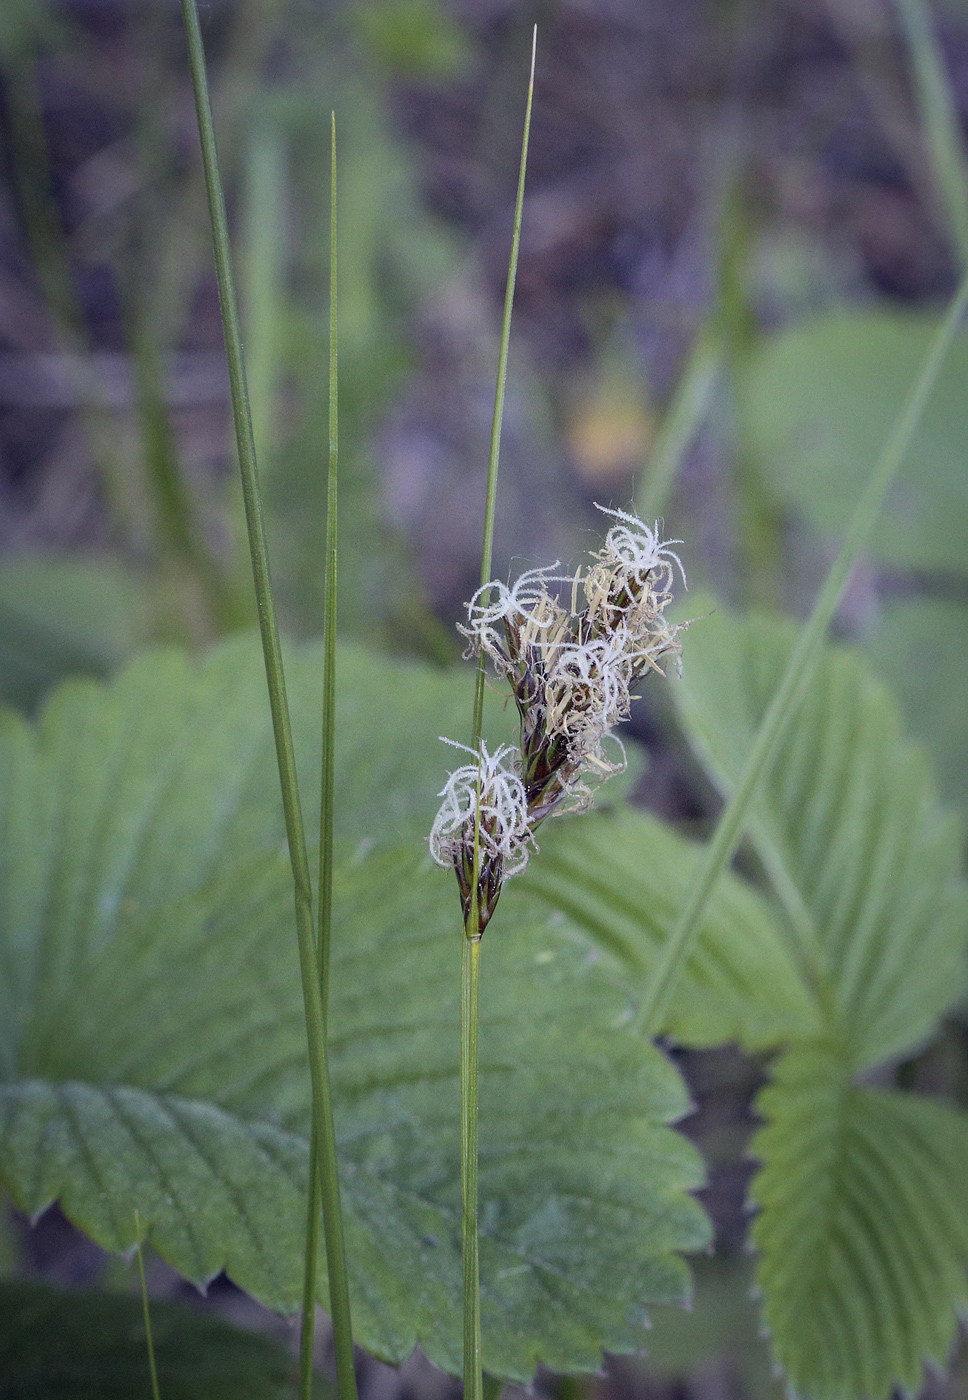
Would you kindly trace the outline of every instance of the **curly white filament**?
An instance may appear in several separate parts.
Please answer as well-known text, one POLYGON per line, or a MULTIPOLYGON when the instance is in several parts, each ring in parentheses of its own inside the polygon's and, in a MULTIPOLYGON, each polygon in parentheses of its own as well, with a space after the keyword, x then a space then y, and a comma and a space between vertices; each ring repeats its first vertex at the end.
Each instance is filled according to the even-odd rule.
MULTIPOLYGON (((449 867, 469 835, 472 841, 476 815, 479 811, 479 839, 482 852, 503 859, 505 878, 518 873, 526 866, 528 857, 527 844, 530 834, 525 788, 519 774, 504 761, 515 750, 504 744, 491 754, 482 740, 480 753, 475 762, 461 766, 451 773, 439 795, 443 800, 429 836, 431 855, 440 866, 449 867)), ((454 747, 467 748, 445 738, 454 747)))

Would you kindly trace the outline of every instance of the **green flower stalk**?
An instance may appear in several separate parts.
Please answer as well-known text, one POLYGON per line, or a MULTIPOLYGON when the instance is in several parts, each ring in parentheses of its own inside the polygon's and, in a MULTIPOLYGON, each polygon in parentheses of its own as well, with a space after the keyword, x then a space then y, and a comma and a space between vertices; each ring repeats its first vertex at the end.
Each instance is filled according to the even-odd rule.
POLYGON ((594 784, 625 767, 624 751, 611 730, 629 715, 633 686, 650 671, 662 671, 663 663, 679 664, 681 624, 670 624, 663 615, 672 598, 674 568, 686 583, 680 560, 667 541, 632 514, 598 507, 616 521, 586 572, 569 576, 555 575, 556 566, 524 572, 511 587, 496 581, 482 586, 467 605, 468 622, 459 629, 470 641, 468 656, 486 657, 511 690, 520 720, 518 746, 502 746, 492 755, 481 741, 479 751, 469 750, 475 761, 454 770, 440 795, 444 799, 430 835, 431 852, 438 863, 456 870, 466 925, 471 916, 477 870, 477 936, 481 935, 497 904, 505 880, 525 869, 537 827, 554 812, 582 810, 591 804, 594 784), (549 588, 556 584, 570 599, 566 607, 549 588), (603 746, 614 738, 618 756, 610 759, 603 746))

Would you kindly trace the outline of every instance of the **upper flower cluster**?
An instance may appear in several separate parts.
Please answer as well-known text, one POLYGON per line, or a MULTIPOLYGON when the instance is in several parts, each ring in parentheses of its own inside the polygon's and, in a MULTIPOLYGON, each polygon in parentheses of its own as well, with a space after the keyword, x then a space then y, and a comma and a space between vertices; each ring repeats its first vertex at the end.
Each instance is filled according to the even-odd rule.
POLYGON ((482 587, 467 604, 468 623, 460 629, 470 641, 469 655, 487 655, 513 692, 521 725, 517 751, 504 746, 491 756, 483 745, 474 762, 456 771, 440 795, 445 799, 431 834, 431 850, 438 863, 457 867, 466 920, 471 909, 476 850, 480 932, 492 912, 504 880, 524 868, 535 828, 555 810, 576 810, 591 801, 586 776, 604 777, 625 765, 606 758, 602 744, 614 726, 629 716, 632 686, 649 670, 661 671, 663 660, 679 659, 681 626, 665 621, 675 566, 686 583, 679 558, 658 533, 629 513, 598 507, 616 520, 587 570, 568 577, 555 573, 557 565, 524 573, 510 586, 495 581, 482 587))

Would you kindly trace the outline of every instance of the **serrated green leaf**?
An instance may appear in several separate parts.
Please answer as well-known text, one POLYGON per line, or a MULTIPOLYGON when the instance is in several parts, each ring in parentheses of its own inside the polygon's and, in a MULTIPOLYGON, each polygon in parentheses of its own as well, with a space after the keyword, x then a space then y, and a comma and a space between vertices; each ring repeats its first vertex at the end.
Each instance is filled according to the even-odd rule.
MULTIPOLYGON (((858 654, 831 646, 825 654, 751 813, 747 830, 797 933, 806 968, 828 1003, 828 1021, 843 1042, 849 1066, 856 1071, 904 1052, 926 1036, 964 986, 968 898, 960 878, 961 834, 957 823, 940 811, 926 756, 903 739, 894 701, 858 654)), ((794 626, 766 619, 736 620, 719 611, 686 635, 682 683, 673 688, 689 738, 724 794, 733 789, 755 730, 782 675, 794 638, 794 626)))
MULTIPOLYGON (((855 1086, 852 1076, 925 1037, 963 985, 966 912, 958 828, 940 812, 925 758, 901 736, 895 705, 858 654, 828 647, 752 810, 747 830, 781 900, 826 1014, 826 1034, 794 1045, 758 1105, 768 1124, 752 1145, 765 1164, 752 1189, 761 1210, 753 1236, 762 1253, 760 1279, 775 1352, 794 1393, 816 1400, 884 1400, 894 1385, 917 1389, 924 1363, 944 1361, 966 1293, 968 1222, 964 1163, 968 1140, 966 1116, 920 1100, 855 1086)), ((720 612, 689 633, 678 700, 690 738, 721 790, 729 792, 786 663, 794 637, 793 626, 760 618, 740 622, 720 612)))
MULTIPOLYGON (((223 1267, 257 1298, 285 1311, 298 1306, 306 1186, 309 1092, 288 868, 284 859, 261 658, 251 641, 226 644, 199 666, 167 653, 139 660, 110 687, 73 683, 52 699, 37 735, 12 718, 0 743, 6 799, 0 824, 11 879, 0 888, 0 934, 10 1015, 5 1023, 0 1170, 19 1206, 32 1213, 59 1196, 67 1213, 107 1248, 131 1245, 135 1206, 159 1251, 187 1276, 201 1281, 223 1267)), ((485 1367, 494 1374, 527 1380, 540 1360, 565 1371, 598 1367, 602 1345, 618 1351, 640 1346, 644 1303, 683 1298, 688 1276, 675 1251, 701 1246, 709 1231, 690 1190, 702 1177, 696 1152, 666 1126, 688 1107, 682 1084, 667 1060, 624 1028, 628 997, 617 973, 575 929, 559 929, 522 892, 488 931, 482 1010, 481 1218, 485 1367)), ((455 883, 430 865, 422 844, 446 761, 435 735, 468 715, 467 680, 352 652, 341 669, 342 741, 337 766, 344 856, 337 874, 331 1043, 355 1329, 362 1345, 399 1362, 418 1341, 436 1364, 458 1371, 461 1355, 457 1064, 460 925, 455 883)), ((318 685, 312 650, 293 654, 289 675, 297 743, 310 755, 317 745, 318 685)))
MULTIPOLYGON (((0 1282, 0 1400, 151 1400, 152 1393, 141 1300, 121 1294, 61 1291, 33 1281, 0 1282)), ((162 1400, 294 1400, 299 1391, 295 1360, 270 1340, 245 1332, 220 1319, 168 1301, 153 1301, 150 1306, 155 1359, 162 1400)), ((332 1387, 320 1376, 314 1378, 313 1394, 319 1400, 332 1395, 332 1387)))
POLYGON ((965 1163, 968 1159, 968 1114, 912 1096, 852 1086, 844 1079, 844 1047, 836 1042, 798 1045, 778 1065, 774 1083, 762 1093, 759 1107, 770 1122, 756 1136, 751 1150, 765 1163, 753 1182, 752 1195, 762 1208, 752 1233, 762 1256, 759 1273, 775 1353, 794 1392, 814 1400, 884 1400, 896 1386, 917 1394, 924 1364, 945 1365, 956 1330, 956 1313, 968 1306, 968 1206, 965 1163))
MULTIPOLYGON (((625 808, 550 824, 541 834, 541 853, 530 864, 520 884, 569 917, 634 973, 634 989, 644 985, 663 941, 668 937, 701 857, 701 848, 646 814, 625 808)), ((734 1041, 756 1050, 818 1029, 818 1010, 763 898, 736 877, 728 874, 720 883, 695 950, 674 993, 664 1030, 686 1045, 709 1046, 734 1041)))
MULTIPOLYGON (((854 504, 938 327, 934 316, 877 311, 861 315, 825 314, 764 341, 740 382, 741 412, 751 451, 772 490, 824 532, 837 532, 854 504)), ((968 375, 968 341, 963 335, 950 348, 914 442, 873 534, 872 549, 882 560, 923 569, 968 569, 968 477, 964 470, 965 416, 963 386, 968 375)))

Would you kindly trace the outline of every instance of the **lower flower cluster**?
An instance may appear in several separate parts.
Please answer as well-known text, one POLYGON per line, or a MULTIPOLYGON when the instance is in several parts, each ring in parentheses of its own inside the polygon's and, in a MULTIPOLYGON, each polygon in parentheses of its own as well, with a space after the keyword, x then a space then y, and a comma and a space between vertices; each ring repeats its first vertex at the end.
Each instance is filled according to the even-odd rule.
POLYGON ((663 613, 671 601, 674 565, 686 583, 679 558, 665 541, 630 513, 598 507, 616 520, 586 571, 567 576, 554 573, 557 566, 525 572, 511 586, 495 581, 482 587, 467 604, 468 623, 460 629, 469 640, 468 656, 487 656, 514 696, 520 727, 518 746, 503 745, 492 755, 482 741, 479 751, 467 750, 473 761, 453 771, 440 795, 443 801, 430 835, 430 851, 438 864, 456 868, 467 932, 479 938, 495 909, 504 881, 525 868, 538 825, 554 812, 580 810, 590 804, 593 784, 624 768, 624 752, 610 731, 629 715, 632 688, 648 671, 660 671, 670 657, 679 664, 681 624, 668 624, 663 613), (609 759, 603 747, 611 737, 618 755, 609 759))

